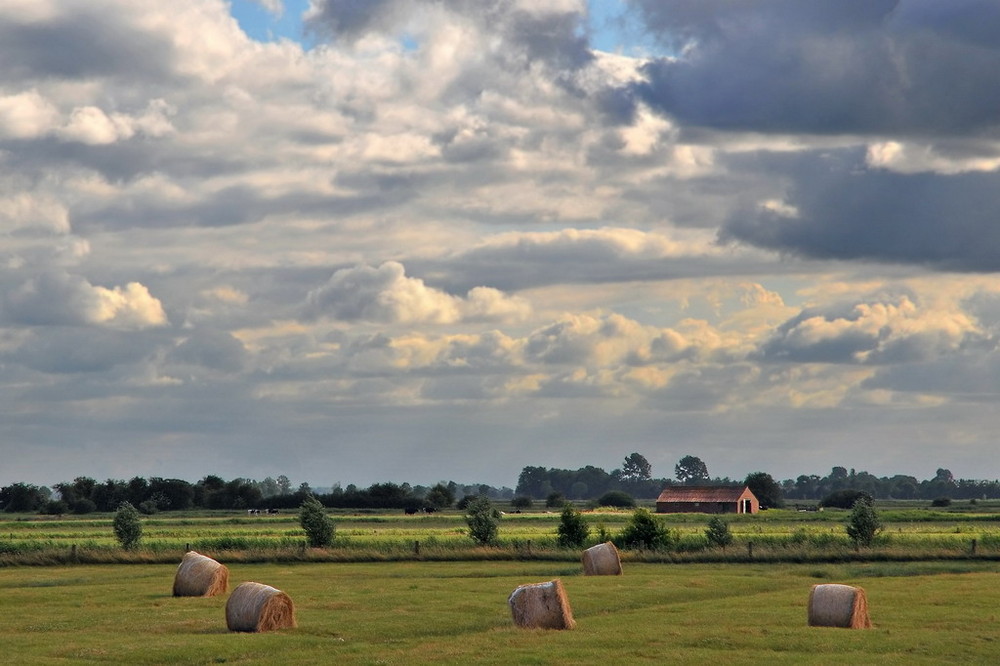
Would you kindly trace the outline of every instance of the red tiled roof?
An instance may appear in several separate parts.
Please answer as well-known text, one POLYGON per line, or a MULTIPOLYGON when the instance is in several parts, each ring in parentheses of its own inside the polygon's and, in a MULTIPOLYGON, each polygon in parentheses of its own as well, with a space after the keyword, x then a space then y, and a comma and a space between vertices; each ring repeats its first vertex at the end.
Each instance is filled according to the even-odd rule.
POLYGON ((668 486, 661 492, 656 502, 680 502, 689 503, 700 502, 704 503, 711 502, 737 502, 744 493, 748 490, 746 486, 668 486))

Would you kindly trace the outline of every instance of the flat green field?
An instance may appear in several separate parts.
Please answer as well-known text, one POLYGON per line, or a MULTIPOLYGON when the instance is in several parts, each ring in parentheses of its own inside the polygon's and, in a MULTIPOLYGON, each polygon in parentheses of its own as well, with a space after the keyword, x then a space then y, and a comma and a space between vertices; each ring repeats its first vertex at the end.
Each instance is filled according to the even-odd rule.
POLYGON ((299 627, 266 634, 228 633, 224 617, 226 598, 172 598, 173 565, 124 564, 0 568, 0 661, 5 663, 56 664, 122 663, 133 664, 253 663, 258 664, 600 664, 604 663, 887 664, 996 663, 1000 632, 1000 581, 995 564, 989 562, 819 565, 695 564, 626 564, 624 576, 584 577, 578 565, 558 562, 395 562, 365 563, 229 564, 231 588, 245 580, 261 581, 287 592, 295 602, 299 627), (561 578, 578 625, 571 631, 523 630, 513 625, 506 599, 517 585, 561 578), (810 586, 823 581, 859 585, 866 588, 874 629, 868 631, 807 627, 806 607, 810 586))

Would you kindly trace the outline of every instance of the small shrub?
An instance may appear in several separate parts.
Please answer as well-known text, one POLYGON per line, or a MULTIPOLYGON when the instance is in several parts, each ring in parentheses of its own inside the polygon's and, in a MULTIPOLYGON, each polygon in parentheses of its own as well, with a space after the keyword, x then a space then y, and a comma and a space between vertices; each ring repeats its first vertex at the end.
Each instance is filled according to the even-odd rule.
POLYGON ((855 545, 869 547, 873 545, 875 537, 882 529, 882 523, 874 506, 874 501, 869 497, 862 497, 857 500, 852 508, 846 530, 849 537, 855 545))
POLYGON ((139 504, 138 509, 142 514, 147 515, 152 515, 158 512, 159 508, 155 501, 149 500, 145 500, 139 504))
POLYGON ((728 527, 728 523, 718 516, 714 516, 709 522, 705 534, 710 546, 724 549, 732 543, 733 537, 728 527))
POLYGON ((489 498, 481 495, 473 499, 468 503, 466 513, 466 521, 469 528, 469 536, 477 543, 481 545, 491 545, 496 544, 499 530, 500 513, 493 505, 489 498))
POLYGON ((581 513, 570 506, 565 506, 561 515, 561 521, 557 529, 558 543, 561 547, 567 548, 574 547, 579 547, 583 545, 589 535, 590 529, 581 513))
POLYGON ((625 548, 656 550, 668 550, 676 540, 674 536, 661 520, 656 518, 648 509, 639 508, 632 515, 628 523, 619 535, 620 545, 625 548))
POLYGON ((950 498, 946 497, 939 497, 932 500, 931 504, 933 507, 937 507, 941 508, 950 506, 952 502, 950 498))
POLYGON ((117 539, 122 547, 128 550, 136 548, 139 544, 142 536, 142 526, 138 512, 133 505, 128 502, 122 502, 119 506, 115 514, 113 521, 113 529, 117 539))
POLYGON ((335 531, 334 523, 327 514, 325 508, 315 497, 310 495, 302 503, 300 507, 299 520, 301 526, 305 532, 309 545, 316 548, 327 547, 332 543, 335 531))

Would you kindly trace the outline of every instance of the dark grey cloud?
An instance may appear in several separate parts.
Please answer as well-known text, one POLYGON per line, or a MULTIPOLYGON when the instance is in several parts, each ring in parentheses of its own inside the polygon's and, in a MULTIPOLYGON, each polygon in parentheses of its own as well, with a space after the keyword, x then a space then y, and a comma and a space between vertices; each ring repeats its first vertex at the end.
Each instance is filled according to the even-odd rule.
POLYGON ((946 3, 917 0, 847 0, 840 2, 803 2, 795 0, 754 0, 736 3, 725 0, 641 0, 635 4, 649 29, 676 51, 676 57, 654 59, 644 68, 648 80, 632 88, 642 100, 686 125, 765 132, 936 134, 978 134, 998 127, 1000 44, 983 36, 1000 34, 1000 17, 995 4, 976 0, 958 0, 946 3))
POLYGON ((0 80, 93 77, 114 77, 126 79, 162 79, 170 75, 169 65, 174 55, 174 48, 162 35, 155 32, 136 30, 136 26, 123 24, 111 14, 87 3, 79 3, 48 19, 23 22, 0 20, 0 80))
POLYGON ((734 213, 719 232, 721 241, 739 241, 785 253, 822 259, 853 259, 918 264, 946 270, 993 272, 1000 269, 1000 227, 997 223, 997 212, 1000 208, 1000 172, 972 172, 949 175, 930 173, 904 174, 866 167, 860 155, 848 153, 799 155, 785 164, 785 168, 773 170, 775 177, 790 182, 784 202, 798 210, 793 216, 763 206, 734 213))
POLYGON ((141 333, 129 333, 102 329, 78 327, 52 327, 35 329, 32 334, 17 350, 14 356, 9 359, 39 372, 55 374, 96 373, 108 373, 117 366, 133 364, 152 357, 162 342, 159 336, 141 333))
POLYGON ((317 34, 352 41, 370 32, 383 32, 405 31, 406 22, 413 15, 430 9, 444 8, 474 22, 492 34, 502 36, 507 50, 501 59, 512 65, 521 57, 529 62, 542 61, 559 70, 575 70, 589 63, 593 59, 585 29, 585 16, 579 11, 526 11, 510 0, 374 0, 370 2, 354 0, 319 0, 314 3, 308 27, 317 34))
POLYGON ((203 328, 199 328, 191 333, 167 355, 167 362, 196 365, 223 372, 238 372, 244 367, 248 354, 242 342, 227 332, 203 328))

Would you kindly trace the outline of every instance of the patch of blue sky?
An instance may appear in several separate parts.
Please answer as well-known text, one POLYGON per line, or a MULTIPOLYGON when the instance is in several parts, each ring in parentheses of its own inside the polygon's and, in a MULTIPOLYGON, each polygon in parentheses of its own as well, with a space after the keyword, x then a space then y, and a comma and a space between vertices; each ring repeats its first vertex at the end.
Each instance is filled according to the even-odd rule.
MULTIPOLYGON (((596 50, 636 57, 663 55, 661 46, 645 29, 633 12, 628 11, 628 0, 588 0, 588 30, 591 47, 596 50)), ((270 42, 286 39, 300 43, 306 49, 316 45, 316 39, 304 30, 303 17, 309 6, 309 0, 283 0, 280 4, 282 11, 276 12, 267 8, 268 3, 263 0, 231 0, 231 13, 246 34, 255 41, 270 42)), ((419 46, 410 35, 402 35, 404 48, 411 50, 419 46)))
POLYGON ((261 0, 231 0, 231 15, 236 19, 244 33, 253 40, 261 42, 272 42, 285 39, 299 43, 308 49, 315 44, 315 40, 304 30, 302 18, 309 6, 309 0, 284 0, 279 4, 284 8, 280 13, 271 11, 261 0))

